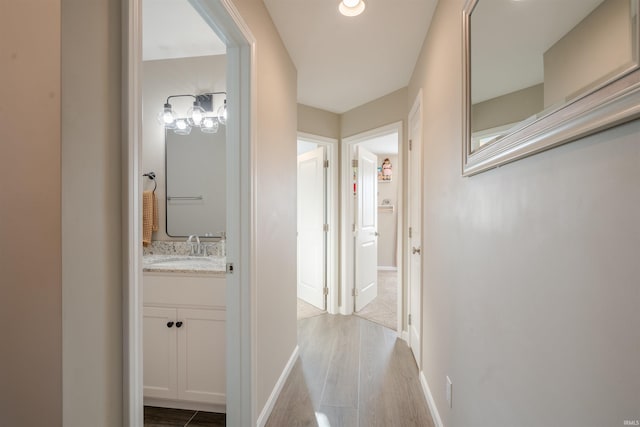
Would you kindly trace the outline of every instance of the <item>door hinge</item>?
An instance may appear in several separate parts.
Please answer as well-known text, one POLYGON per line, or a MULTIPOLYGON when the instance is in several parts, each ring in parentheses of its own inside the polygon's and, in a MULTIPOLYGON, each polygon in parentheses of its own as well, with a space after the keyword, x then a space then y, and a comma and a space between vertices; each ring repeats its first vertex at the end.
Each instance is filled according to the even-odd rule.
POLYGON ((412 227, 409 227, 408 237, 411 238, 412 238, 412 227))
POLYGON ((411 152, 412 148, 412 141, 410 138, 409 143, 409 149, 411 152))
POLYGON ((323 295, 327 296, 329 292, 328 287, 324 287, 323 290, 323 295))
POLYGON ((324 232, 328 232, 329 230, 329 224, 324 224, 323 226, 323 230, 324 232))
POLYGON ((356 230, 356 225, 354 224, 352 224, 352 232, 355 232, 356 230))
POLYGON ((411 325, 412 323, 412 317, 410 313, 408 316, 408 325, 411 325))
POLYGON ((353 288, 352 291, 352 296, 356 297, 357 295, 358 297, 358 290, 355 288, 353 288))
POLYGON ((234 270, 234 264, 232 263, 227 263, 226 266, 226 272, 229 274, 233 274, 234 270))
POLYGON ((352 167, 353 167, 357 168, 358 166, 358 161, 357 159, 353 159, 352 162, 352 167))
POLYGON ((324 168, 329 168, 329 160, 324 160, 324 168))

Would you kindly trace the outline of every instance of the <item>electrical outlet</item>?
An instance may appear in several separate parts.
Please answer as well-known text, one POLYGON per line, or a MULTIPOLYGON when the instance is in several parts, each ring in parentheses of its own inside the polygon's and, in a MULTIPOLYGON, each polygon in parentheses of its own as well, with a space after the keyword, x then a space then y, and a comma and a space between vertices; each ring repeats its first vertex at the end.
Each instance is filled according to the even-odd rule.
POLYGON ((452 384, 451 380, 447 375, 446 377, 446 398, 449 405, 449 408, 452 408, 452 384))

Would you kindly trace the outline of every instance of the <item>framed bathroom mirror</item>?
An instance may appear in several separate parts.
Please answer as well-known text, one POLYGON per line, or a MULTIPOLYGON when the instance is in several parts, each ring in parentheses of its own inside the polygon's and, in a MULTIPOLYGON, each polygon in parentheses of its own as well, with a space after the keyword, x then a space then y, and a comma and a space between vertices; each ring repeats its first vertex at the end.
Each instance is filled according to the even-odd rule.
POLYGON ((219 237, 226 227, 226 127, 221 125, 216 133, 205 133, 194 128, 189 135, 178 135, 168 128, 165 132, 166 158, 166 234, 172 237, 185 237, 191 235, 219 237))
POLYGON ((640 117, 640 85, 638 13, 640 0, 469 0, 463 10, 463 109, 464 115, 463 162, 462 175, 470 176, 640 117))

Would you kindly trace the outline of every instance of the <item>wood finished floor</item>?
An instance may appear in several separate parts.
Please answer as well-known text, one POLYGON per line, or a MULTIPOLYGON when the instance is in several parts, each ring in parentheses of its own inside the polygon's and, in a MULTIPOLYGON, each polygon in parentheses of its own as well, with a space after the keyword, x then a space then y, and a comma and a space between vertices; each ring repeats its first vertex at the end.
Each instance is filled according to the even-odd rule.
POLYGON ((153 407, 149 406, 144 406, 144 427, 224 427, 226 424, 226 415, 224 414, 200 411, 153 407))
POLYGON ((419 382, 417 367, 406 343, 397 339, 396 333, 382 326, 359 317, 323 314, 298 321, 298 338, 300 349, 300 356, 284 386, 266 426, 271 427, 300 427, 304 426, 333 427, 413 426, 430 427, 434 424, 419 382))

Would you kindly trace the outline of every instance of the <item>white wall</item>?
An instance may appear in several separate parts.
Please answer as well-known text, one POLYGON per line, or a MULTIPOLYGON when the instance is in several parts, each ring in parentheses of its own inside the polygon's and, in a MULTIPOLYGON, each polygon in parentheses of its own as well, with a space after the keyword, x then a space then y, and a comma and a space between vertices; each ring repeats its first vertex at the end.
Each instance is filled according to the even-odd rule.
POLYGON ((0 354, 0 426, 40 426, 45 419, 49 426, 62 426, 62 341, 61 205, 60 68, 60 0, 45 2, 2 1, 0 17, 0 93, 2 100, 0 111, 0 321, 4 328, 0 354))
MULTIPOLYGON (((159 230, 153 233, 153 240, 185 240, 181 238, 172 238, 167 235, 166 230, 165 182, 166 178, 165 169, 165 134, 164 129, 156 120, 157 113, 162 110, 167 97, 171 95, 182 94, 198 94, 206 92, 219 92, 226 91, 226 55, 147 61, 143 62, 143 127, 142 170, 146 173, 153 170, 156 174, 158 186, 156 192, 158 199, 158 212, 159 230)), ((188 98, 177 98, 171 102, 177 113, 185 114, 192 101, 188 98)), ((216 95, 213 100, 216 106, 221 104, 225 100, 223 96, 216 95)), ((145 178, 144 182, 144 189, 153 189, 153 183, 145 178)), ((217 233, 223 230, 211 230, 217 233)))
POLYGON ((424 187, 423 334, 422 365, 445 426, 537 426, 564 425, 592 427, 621 425, 624 419, 640 420, 640 317, 637 312, 640 302, 638 249, 640 245, 640 193, 636 187, 640 179, 640 121, 636 121, 469 178, 461 178, 462 134, 462 71, 461 10, 466 0, 440 1, 409 85, 409 104, 421 87, 424 91, 424 187), (449 409, 445 399, 445 375, 453 381, 453 409, 449 409))

